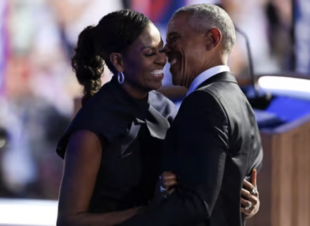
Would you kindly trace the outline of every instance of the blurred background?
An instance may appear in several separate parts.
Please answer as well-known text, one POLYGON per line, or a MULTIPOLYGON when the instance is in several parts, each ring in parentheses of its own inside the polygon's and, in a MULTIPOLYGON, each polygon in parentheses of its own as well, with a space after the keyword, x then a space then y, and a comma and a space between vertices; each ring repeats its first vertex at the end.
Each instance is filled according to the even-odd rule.
MULTIPOLYGON (((251 58, 253 62, 254 75, 257 79, 262 75, 281 75, 285 77, 302 77, 304 82, 310 80, 310 5, 309 0, 182 0, 0 0, 0 205, 6 203, 7 198, 50 200, 57 200, 62 171, 62 160, 54 153, 58 139, 69 123, 77 108, 81 90, 71 69, 70 62, 79 32, 88 25, 95 24, 107 13, 124 8, 130 8, 146 14, 159 28, 164 41, 168 21, 175 10, 185 5, 199 3, 211 3, 223 5, 239 30, 246 34, 250 44, 251 58)), ((293 91, 298 94, 299 105, 298 115, 292 113, 291 95, 284 95, 280 104, 284 108, 274 105, 260 109, 276 115, 279 124, 310 114, 309 103, 310 85, 304 87, 298 83, 293 91)), ((244 91, 250 96, 253 91, 247 46, 244 37, 238 33, 237 42, 229 62, 231 70, 241 82, 244 91)), ((257 84, 266 85, 265 91, 280 90, 287 94, 291 89, 273 87, 279 84, 279 80, 257 84)), ((172 87, 168 68, 165 72, 164 87, 172 87)), ((105 83, 111 79, 111 74, 106 68, 102 79, 105 83)), ((171 99, 178 105, 182 96, 172 95, 171 99)), ((264 96, 264 88, 260 86, 259 93, 264 96)))

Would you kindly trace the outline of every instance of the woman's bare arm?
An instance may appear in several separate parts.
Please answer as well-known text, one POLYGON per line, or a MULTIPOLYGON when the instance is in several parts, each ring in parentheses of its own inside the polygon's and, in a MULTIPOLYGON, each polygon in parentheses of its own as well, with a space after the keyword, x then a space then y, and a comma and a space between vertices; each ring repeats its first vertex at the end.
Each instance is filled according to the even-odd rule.
POLYGON ((94 190, 95 184, 101 161, 102 151, 101 142, 95 134, 89 131, 77 131, 71 136, 66 153, 63 177, 60 192, 58 212, 57 226, 90 226, 88 225, 97 226, 108 226, 118 224, 126 220, 135 215, 139 208, 136 208, 123 211, 103 214, 94 214, 88 213, 89 204, 94 190))

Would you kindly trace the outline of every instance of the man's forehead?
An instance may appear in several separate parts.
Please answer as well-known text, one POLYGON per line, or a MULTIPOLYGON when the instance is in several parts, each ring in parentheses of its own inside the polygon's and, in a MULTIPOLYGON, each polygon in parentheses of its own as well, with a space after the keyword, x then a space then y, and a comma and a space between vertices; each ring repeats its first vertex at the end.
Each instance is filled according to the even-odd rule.
POLYGON ((189 15, 186 13, 179 13, 181 14, 174 15, 171 19, 168 24, 168 32, 169 30, 169 29, 174 30, 174 29, 178 29, 180 27, 187 26, 189 23, 189 17, 188 19, 189 15))
POLYGON ((189 26, 190 26, 189 15, 186 13, 181 13, 172 17, 168 24, 167 35, 176 34, 174 33, 179 33, 183 30, 188 30, 189 26))

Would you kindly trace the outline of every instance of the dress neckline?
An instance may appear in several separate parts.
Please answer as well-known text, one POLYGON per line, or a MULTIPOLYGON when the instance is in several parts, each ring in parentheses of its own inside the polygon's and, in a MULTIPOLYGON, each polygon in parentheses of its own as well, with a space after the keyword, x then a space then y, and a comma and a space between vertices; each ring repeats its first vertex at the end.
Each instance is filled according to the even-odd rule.
POLYGON ((148 111, 150 105, 149 94, 145 98, 141 99, 135 98, 130 95, 126 90, 124 90, 118 82, 116 76, 113 76, 110 82, 109 83, 109 88, 110 86, 111 94, 117 99, 116 104, 119 104, 126 108, 127 111, 132 112, 133 115, 140 119, 144 119, 145 118, 148 111))

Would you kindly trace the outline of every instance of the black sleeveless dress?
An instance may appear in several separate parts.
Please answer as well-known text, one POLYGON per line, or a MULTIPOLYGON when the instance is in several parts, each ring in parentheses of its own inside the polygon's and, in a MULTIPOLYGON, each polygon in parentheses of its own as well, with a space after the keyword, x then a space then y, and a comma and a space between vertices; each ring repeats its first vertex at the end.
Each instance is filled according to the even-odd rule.
POLYGON ((161 94, 155 91, 150 92, 147 98, 142 100, 133 98, 126 93, 118 83, 115 76, 111 81, 103 86, 100 90, 77 114, 60 140, 57 147, 57 152, 60 157, 64 158, 65 153, 69 139, 72 133, 77 130, 86 130, 94 132, 104 144, 101 163, 94 191, 89 208, 89 212, 94 213, 103 213, 122 210, 147 204, 152 198, 159 174, 159 163, 163 149, 163 141, 167 131, 176 113, 176 111, 173 103, 161 94))

